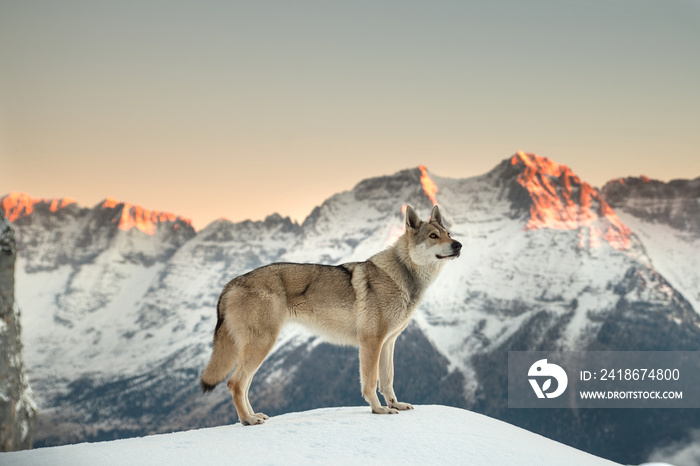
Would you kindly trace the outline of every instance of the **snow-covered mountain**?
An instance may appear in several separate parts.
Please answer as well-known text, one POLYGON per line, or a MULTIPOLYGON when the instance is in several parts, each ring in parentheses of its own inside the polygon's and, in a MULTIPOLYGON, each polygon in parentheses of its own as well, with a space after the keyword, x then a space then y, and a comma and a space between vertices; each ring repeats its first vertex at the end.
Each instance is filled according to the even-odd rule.
MULTIPOLYGON (((364 259, 392 243, 403 231, 402 205, 411 204, 425 218, 436 201, 453 235, 465 245, 460 259, 449 263, 424 298, 413 323, 397 342, 395 388, 400 398, 414 403, 438 403, 475 409, 613 460, 639 462, 654 448, 683 436, 700 422, 693 409, 676 416, 662 434, 640 430, 640 418, 664 419, 665 414, 636 410, 536 410, 507 410, 507 350, 699 350, 698 279, 673 276, 673 254, 687 254, 686 269, 697 255, 697 235, 669 223, 650 223, 624 207, 641 205, 641 194, 617 194, 608 186, 600 192, 578 178, 568 167, 536 155, 519 152, 482 176, 465 179, 442 178, 421 167, 362 181, 352 190, 336 194, 317 207, 301 225, 274 214, 260 222, 215 221, 197 234, 184 219, 109 200, 87 210, 68 200, 37 200, 16 193, 3 198, 3 206, 18 230, 17 296, 22 306, 26 365, 42 410, 36 438, 39 444, 50 445, 82 440, 96 440, 232 423, 235 418, 228 391, 222 386, 207 397, 197 392, 197 378, 209 358, 217 297, 226 281, 263 264, 275 261, 337 263, 364 259), (666 229, 652 234, 650 225, 679 231, 673 244, 690 245, 679 253, 662 239, 666 229), (610 437, 588 435, 603 428, 610 437)), ((273 414, 311 408, 360 404, 356 349, 326 345, 300 327, 288 326, 255 378, 250 395, 255 408, 273 414)), ((697 211, 686 209, 690 218, 684 225, 698 225, 697 211)), ((697 206, 697 190, 679 190, 697 206)))

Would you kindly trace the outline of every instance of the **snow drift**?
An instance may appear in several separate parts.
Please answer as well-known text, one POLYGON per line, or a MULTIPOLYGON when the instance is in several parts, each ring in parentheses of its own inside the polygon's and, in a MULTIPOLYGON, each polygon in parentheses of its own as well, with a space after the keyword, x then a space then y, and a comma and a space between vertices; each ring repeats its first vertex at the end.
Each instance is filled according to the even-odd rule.
POLYGON ((51 464, 55 466, 100 465, 197 464, 354 464, 480 464, 516 466, 552 465, 583 466, 612 465, 616 464, 497 420, 461 409, 434 405, 416 406, 415 410, 387 416, 372 415, 367 407, 326 408, 274 417, 261 426, 244 427, 240 424, 107 442, 78 444, 3 454, 0 458, 5 466, 51 464))

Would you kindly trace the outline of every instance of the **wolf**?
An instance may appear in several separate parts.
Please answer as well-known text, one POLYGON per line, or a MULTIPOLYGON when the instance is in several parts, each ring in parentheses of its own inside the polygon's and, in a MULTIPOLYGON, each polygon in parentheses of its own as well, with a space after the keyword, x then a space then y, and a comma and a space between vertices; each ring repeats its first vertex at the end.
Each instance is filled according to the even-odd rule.
POLYGON ((407 206, 405 216, 405 231, 393 245, 364 261, 335 265, 276 263, 261 267, 232 280, 224 288, 217 303, 217 317, 211 358, 201 377, 200 384, 203 392, 211 391, 236 367, 227 383, 240 422, 244 425, 258 425, 270 418, 266 414, 254 412, 247 395, 253 377, 275 343, 285 321, 298 321, 332 343, 359 346, 361 392, 373 412, 379 414, 396 414, 400 410, 414 409, 412 405, 398 400, 393 388, 394 370, 393 364, 395 340, 407 326, 424 293, 448 261, 459 257, 463 245, 450 237, 437 204, 427 221, 423 223, 412 207, 407 206), (382 406, 377 395, 378 386, 388 406, 382 406))

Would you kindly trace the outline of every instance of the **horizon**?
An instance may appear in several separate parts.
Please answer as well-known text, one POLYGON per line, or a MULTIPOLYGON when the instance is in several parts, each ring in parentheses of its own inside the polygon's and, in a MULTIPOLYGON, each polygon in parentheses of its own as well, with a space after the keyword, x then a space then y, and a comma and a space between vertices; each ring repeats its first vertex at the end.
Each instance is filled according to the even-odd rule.
MULTIPOLYGON (((158 214, 174 215, 187 222, 198 232, 202 230, 212 223, 223 220, 234 223, 249 221, 262 221, 273 215, 279 215, 283 218, 287 218, 298 224, 302 224, 314 209, 331 197, 336 194, 353 189, 357 184, 364 180, 384 176, 391 176, 406 170, 419 170, 421 174, 421 182, 426 195, 430 198, 433 204, 438 204, 436 198, 439 188, 430 177, 430 173, 440 178, 463 179, 481 176, 491 171, 499 164, 522 154, 532 155, 546 159, 555 164, 570 168, 565 164, 561 164, 557 160, 534 153, 530 153, 522 151, 517 151, 513 155, 498 162, 490 169, 485 172, 462 178, 447 176, 432 172, 429 167, 423 165, 403 168, 390 173, 372 175, 358 180, 350 187, 331 194, 325 198, 317 201, 303 217, 296 217, 276 211, 266 212, 255 218, 249 218, 233 219, 222 216, 215 217, 205 223, 201 224, 194 219, 178 211, 170 211, 143 204, 136 200, 119 199, 109 195, 102 197, 95 202, 90 203, 68 196, 39 197, 25 191, 12 191, 5 193, 0 193, 0 197, 10 197, 14 195, 20 195, 27 196, 36 201, 52 201, 52 211, 57 201, 62 201, 61 207, 73 203, 84 208, 91 208, 101 204, 113 207, 118 204, 123 204, 143 209, 158 214), (429 183, 428 187, 425 182, 429 183)), ((630 177, 665 182, 676 180, 690 180, 700 177, 674 178, 670 180, 663 180, 644 174, 633 176, 621 176, 610 178, 602 185, 596 186, 588 182, 572 170, 573 174, 581 178, 581 182, 588 184, 597 191, 601 189, 605 183, 616 180, 630 177)))
MULTIPOLYGON (((114 207, 119 204, 123 204, 128 208, 134 207, 143 211, 148 216, 154 215, 158 216, 177 217, 189 224, 197 233, 213 223, 219 221, 225 221, 236 223, 250 221, 263 221, 271 216, 278 215, 300 225, 301 225, 312 212, 311 210, 303 217, 297 218, 275 211, 264 213, 260 218, 249 218, 234 220, 221 216, 214 218, 205 224, 201 225, 196 224, 194 220, 176 211, 167 211, 129 200, 117 199, 111 196, 107 196, 92 204, 88 204, 69 196, 49 197, 43 198, 34 196, 30 193, 19 191, 14 191, 0 195, 3 198, 29 197, 32 201, 45 202, 51 202, 50 209, 54 211, 74 203, 83 208, 92 208, 101 205, 105 207, 114 207)), ((365 180, 385 176, 392 176, 407 170, 418 170, 421 174, 420 179, 425 195, 432 201, 433 205, 439 204, 436 198, 439 187, 430 176, 430 169, 423 165, 398 170, 393 173, 371 176, 355 181, 353 187, 365 180)), ((571 169, 565 164, 561 164, 551 158, 540 156, 535 153, 528 153, 518 150, 514 155, 501 161, 490 170, 472 177, 478 177, 484 175, 494 169, 501 163, 508 161, 513 161, 517 157, 530 156, 539 157, 555 165, 571 169)), ((616 177, 609 179, 606 183, 627 178, 638 178, 644 181, 666 181, 642 174, 631 177, 616 177)), ((584 179, 579 177, 582 184, 587 184, 598 192, 603 186, 593 186, 584 179)), ((343 191, 339 191, 317 202, 313 208, 319 206, 331 197, 343 191)), ((11 223, 20 212, 16 210, 14 218, 6 213, 11 223)), ((445 177, 439 174, 432 173, 439 178, 458 179, 451 177, 445 177)), ((676 178, 673 180, 689 180, 698 178, 676 178)), ((574 170, 570 172, 575 176, 579 176, 574 170)), ((19 206, 22 202, 15 201, 19 206)), ((461 179, 473 178, 469 176, 461 179)), ((172 222, 175 218, 169 218, 172 222)), ((0 207, 4 207, 1 203, 0 207)))
POLYGON ((364 179, 423 165, 440 177, 465 178, 481 175, 518 150, 538 154, 565 165, 595 188, 614 178, 645 175, 663 181, 700 176, 700 131, 700 88, 696 83, 700 70, 700 3, 685 1, 661 3, 649 0, 562 2, 505 0, 498 2, 356 2, 350 5, 305 1, 292 4, 185 2, 175 4, 166 1, 105 3, 33 1, 0 3, 0 59, 6 70, 0 77, 0 188, 3 194, 19 190, 37 198, 70 197, 91 206, 108 197, 191 218, 198 230, 217 218, 258 220, 275 212, 301 222, 320 202, 364 179))

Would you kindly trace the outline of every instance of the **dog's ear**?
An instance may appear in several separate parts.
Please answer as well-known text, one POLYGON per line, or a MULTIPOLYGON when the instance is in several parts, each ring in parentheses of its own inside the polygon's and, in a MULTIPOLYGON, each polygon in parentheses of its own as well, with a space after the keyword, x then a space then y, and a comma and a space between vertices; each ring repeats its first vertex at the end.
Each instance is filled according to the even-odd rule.
POLYGON ((414 230, 419 228, 422 222, 416 213, 411 206, 407 206, 406 211, 406 216, 405 221, 407 230, 412 229, 414 230))
POLYGON ((430 222, 436 222, 442 226, 444 227, 443 219, 438 206, 436 205, 432 209, 429 221, 430 222))

